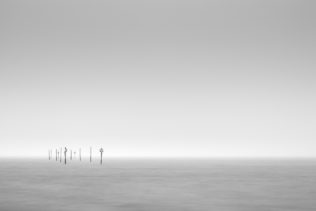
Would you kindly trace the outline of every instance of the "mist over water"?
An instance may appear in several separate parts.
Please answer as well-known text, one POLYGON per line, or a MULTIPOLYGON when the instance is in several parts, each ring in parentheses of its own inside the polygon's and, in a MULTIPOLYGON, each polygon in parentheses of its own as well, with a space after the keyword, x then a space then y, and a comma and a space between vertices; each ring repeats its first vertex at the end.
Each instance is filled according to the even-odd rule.
POLYGON ((236 210, 240 211, 255 210, 263 211, 268 210, 314 210, 316 206, 316 160, 310 160, 212 160, 176 159, 172 160, 146 159, 116 159, 104 160, 102 167, 96 159, 91 165, 87 159, 82 162, 75 160, 65 165, 58 162, 38 159, 0 159, 0 210, 10 211, 21 210, 33 211, 52 210, 70 211, 75 210, 155 210, 210 210, 225 211, 236 210))
POLYGON ((167 158, 226 157, 269 158, 316 158, 316 1, 284 0, 227 0, 223 1, 189 0, 162 0, 152 1, 138 0, 74 1, 56 0, 52 1, 34 0, 0 0, 0 211, 197 211, 316 211, 316 160, 213 159, 209 160, 167 158), (86 157, 92 152, 93 164, 85 157, 81 163, 78 159, 57 162, 53 159, 57 149, 62 157, 78 153, 79 148, 86 157), (130 159, 132 157, 157 157, 166 159, 130 159), (47 160, 47 150, 52 150, 53 160, 47 160), (100 165, 99 154, 104 152, 104 163, 100 165), (46 157, 42 159, 25 159, 32 156, 46 157))
POLYGON ((46 149, 56 146, 82 147, 87 146, 104 146, 106 155, 118 157, 122 156, 193 157, 201 156, 230 157, 242 156, 253 157, 316 157, 316 135, 315 130, 316 108, 316 1, 232 0, 219 1, 191 0, 165 0, 155 1, 133 0, 86 1, 0 0, 0 7, 0 148, 0 156, 46 156, 46 149))

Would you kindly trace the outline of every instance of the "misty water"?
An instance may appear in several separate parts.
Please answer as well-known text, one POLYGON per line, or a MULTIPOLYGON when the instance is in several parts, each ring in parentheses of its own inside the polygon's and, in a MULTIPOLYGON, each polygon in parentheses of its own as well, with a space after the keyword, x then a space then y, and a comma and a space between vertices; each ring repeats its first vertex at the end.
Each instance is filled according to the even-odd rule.
POLYGON ((76 161, 69 162, 66 166, 58 162, 38 159, 0 159, 0 211, 8 211, 25 210, 29 211, 58 210, 62 211, 83 210, 98 210, 115 211, 132 210, 143 211, 170 210, 174 211, 190 210, 243 211, 300 210, 316 210, 316 160, 156 160, 152 159, 144 160, 105 160, 102 166, 95 160, 91 165, 86 159, 82 162, 76 161))

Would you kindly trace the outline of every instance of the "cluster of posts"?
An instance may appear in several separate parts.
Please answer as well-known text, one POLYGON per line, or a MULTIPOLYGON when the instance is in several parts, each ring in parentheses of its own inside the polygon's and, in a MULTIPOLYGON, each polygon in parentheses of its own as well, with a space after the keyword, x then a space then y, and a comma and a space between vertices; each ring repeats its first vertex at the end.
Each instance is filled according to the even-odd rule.
MULTIPOLYGON (((66 146, 63 150, 63 148, 57 149, 55 151, 55 159, 57 163, 59 161, 61 164, 63 161, 66 166, 67 162, 67 154, 68 150, 66 146), (64 157, 64 161, 63 160, 64 157)), ((69 159, 72 160, 73 160, 73 156, 75 160, 76 158, 76 151, 73 151, 70 149, 69 159)), ((48 158, 49 160, 53 160, 53 150, 49 149, 51 150, 48 150, 48 158)), ((100 155, 100 163, 102 166, 103 156, 103 148, 101 148, 99 149, 100 155)), ((81 147, 78 152, 79 152, 79 160, 81 163, 82 159, 81 152, 81 147)), ((92 147, 90 147, 90 164, 92 161, 92 147)))

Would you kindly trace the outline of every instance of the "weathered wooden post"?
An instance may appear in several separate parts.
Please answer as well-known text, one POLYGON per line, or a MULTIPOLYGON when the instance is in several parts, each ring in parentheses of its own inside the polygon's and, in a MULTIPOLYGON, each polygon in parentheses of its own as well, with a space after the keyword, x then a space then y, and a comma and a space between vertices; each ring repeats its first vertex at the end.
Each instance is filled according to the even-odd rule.
POLYGON ((103 148, 100 148, 101 158, 100 163, 102 166, 102 160, 103 152, 103 148))
POLYGON ((67 151, 68 151, 66 147, 65 146, 64 153, 64 162, 66 166, 66 160, 67 156, 66 155, 67 151))
POLYGON ((90 147, 90 164, 92 161, 92 147, 90 147))
POLYGON ((60 158, 60 164, 62 161, 62 148, 60 148, 60 154, 59 152, 60 158))

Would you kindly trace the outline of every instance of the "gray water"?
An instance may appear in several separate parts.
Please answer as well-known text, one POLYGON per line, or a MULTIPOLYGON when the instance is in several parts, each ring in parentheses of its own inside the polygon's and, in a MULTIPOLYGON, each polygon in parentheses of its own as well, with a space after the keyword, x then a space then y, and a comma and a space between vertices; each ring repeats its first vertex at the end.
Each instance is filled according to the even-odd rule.
POLYGON ((182 211, 188 210, 207 211, 213 210, 218 211, 250 211, 295 210, 299 211, 308 210, 316 210, 316 160, 310 160, 163 160, 106 160, 101 167, 96 161, 92 165, 87 161, 82 162, 72 161, 65 166, 58 162, 45 160, 1 159, 0 164, 0 211, 50 211, 55 210, 66 211, 91 210, 122 211, 126 210, 149 211, 163 210, 182 211))

